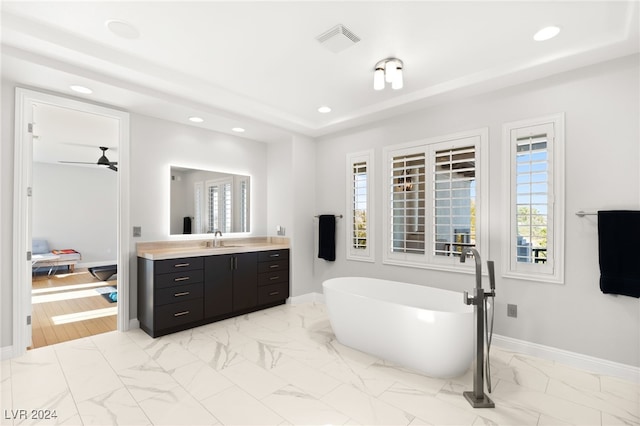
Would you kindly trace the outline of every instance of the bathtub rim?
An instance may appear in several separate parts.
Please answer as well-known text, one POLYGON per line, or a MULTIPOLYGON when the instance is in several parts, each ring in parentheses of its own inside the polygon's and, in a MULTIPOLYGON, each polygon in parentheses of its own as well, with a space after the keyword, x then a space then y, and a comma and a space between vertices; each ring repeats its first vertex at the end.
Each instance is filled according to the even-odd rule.
POLYGON ((325 288, 340 293, 359 298, 376 300, 383 303, 403 306, 415 309, 432 311, 444 314, 461 315, 474 315, 474 310, 473 306, 464 304, 463 299, 463 292, 462 292, 424 285, 386 279, 362 276, 346 276, 344 277, 335 277, 326 279, 322 282, 323 294, 325 288), (434 290, 446 293, 459 295, 460 299, 461 311, 455 311, 429 308, 412 304, 406 304, 394 301, 391 301, 369 295, 364 295, 333 286, 329 286, 325 287, 325 283, 330 283, 332 281, 347 280, 349 279, 361 279, 400 285, 417 287, 423 289, 427 289, 434 290))

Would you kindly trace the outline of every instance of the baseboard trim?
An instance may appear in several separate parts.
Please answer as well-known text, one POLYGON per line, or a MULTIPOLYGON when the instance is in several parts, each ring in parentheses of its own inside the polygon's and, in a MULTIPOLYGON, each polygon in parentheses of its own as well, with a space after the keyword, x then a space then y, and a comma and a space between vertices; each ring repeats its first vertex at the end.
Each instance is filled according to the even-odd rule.
POLYGON ((554 361, 575 368, 603 375, 612 376, 636 383, 640 384, 640 368, 633 366, 572 352, 556 348, 499 335, 494 334, 492 342, 500 348, 520 353, 554 361))
POLYGON ((140 328, 140 323, 138 319, 136 318, 132 318, 134 319, 130 319, 129 322, 128 330, 140 328))
POLYGON ((14 350, 13 346, 8 346, 0 348, 0 361, 2 361, 10 359, 14 357, 14 350))
POLYGON ((294 305, 304 303, 319 302, 324 303, 324 295, 320 293, 313 292, 302 295, 288 298, 286 303, 294 305))

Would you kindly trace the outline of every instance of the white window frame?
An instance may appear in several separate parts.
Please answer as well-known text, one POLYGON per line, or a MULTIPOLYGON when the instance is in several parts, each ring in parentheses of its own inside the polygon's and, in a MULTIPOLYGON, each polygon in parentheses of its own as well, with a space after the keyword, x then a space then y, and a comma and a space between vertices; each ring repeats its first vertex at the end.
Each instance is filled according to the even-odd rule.
POLYGON ((462 272, 473 272, 472 262, 460 263, 459 256, 435 256, 432 244, 434 231, 433 222, 434 201, 433 192, 435 152, 440 150, 475 145, 476 211, 476 248, 484 257, 488 256, 489 240, 488 236, 489 224, 489 164, 488 145, 489 137, 488 128, 481 128, 384 147, 383 150, 383 178, 384 197, 383 206, 383 263, 386 264, 440 270, 462 272), (409 155, 422 152, 425 156, 426 189, 425 194, 426 201, 425 210, 426 214, 425 227, 425 250, 422 254, 393 252, 391 237, 392 216, 390 210, 390 204, 389 193, 393 179, 392 162, 394 157, 401 155, 409 155))
POLYGON ((504 212, 505 216, 503 232, 503 277, 560 284, 564 284, 564 265, 565 193, 564 189, 565 173, 564 158, 565 148, 564 113, 550 115, 503 124, 503 178, 504 188, 503 197, 505 208, 504 212), (537 128, 545 127, 547 132, 548 181, 547 256, 546 263, 529 263, 517 261, 517 248, 515 243, 517 234, 516 163, 516 139, 537 128))
POLYGON ((374 150, 370 150, 360 152, 347 154, 346 161, 346 223, 346 259, 351 260, 370 262, 375 262, 374 225, 374 204, 373 181, 375 177, 374 168, 374 150), (367 180, 366 183, 366 207, 367 232, 366 237, 367 241, 366 248, 362 249, 357 249, 353 247, 353 230, 355 226, 354 220, 353 197, 353 170, 354 164, 365 163, 367 180))

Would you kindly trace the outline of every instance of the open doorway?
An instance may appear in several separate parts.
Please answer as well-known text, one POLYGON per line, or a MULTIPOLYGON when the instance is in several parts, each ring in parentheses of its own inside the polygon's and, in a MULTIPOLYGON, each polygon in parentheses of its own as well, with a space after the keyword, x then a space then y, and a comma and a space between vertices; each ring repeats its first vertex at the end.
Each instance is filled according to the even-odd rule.
POLYGON ((128 168, 129 118, 128 113, 63 97, 16 88, 16 127, 14 245, 15 253, 27 253, 26 259, 16 255, 14 265, 14 353, 20 356, 26 349, 116 329, 123 331, 129 328, 128 265, 129 239, 125 231, 128 227, 128 168), (43 331, 40 321, 45 317, 48 322, 43 331), (52 329, 53 325, 59 326, 59 332, 52 329), (65 303, 67 311, 60 310, 65 303))
POLYGON ((35 125, 33 129, 32 249, 32 349, 105 332, 117 330, 117 202, 118 198, 117 175, 118 168, 119 122, 114 118, 44 103, 33 103, 33 116, 35 125))

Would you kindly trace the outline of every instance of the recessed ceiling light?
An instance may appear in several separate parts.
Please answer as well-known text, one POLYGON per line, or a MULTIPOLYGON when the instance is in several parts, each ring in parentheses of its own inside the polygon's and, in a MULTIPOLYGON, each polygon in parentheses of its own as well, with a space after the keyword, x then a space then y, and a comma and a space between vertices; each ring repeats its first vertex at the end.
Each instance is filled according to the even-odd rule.
POLYGON ((240 133, 245 132, 245 129, 240 127, 235 127, 231 129, 233 130, 232 131, 240 133))
POLYGON ((128 39, 137 39, 140 35, 139 31, 132 25, 124 21, 116 19, 110 19, 105 22, 106 27, 114 34, 120 37, 128 39))
POLYGON ((318 108, 318 112, 322 113, 324 113, 322 114, 331 112, 331 108, 327 106, 322 106, 318 108))
POLYGON ((84 94, 90 94, 94 92, 90 89, 86 87, 78 85, 71 85, 70 87, 73 91, 84 94))
POLYGON ((200 123, 204 122, 204 119, 200 117, 194 116, 188 118, 192 122, 196 123, 200 123))
POLYGON ((560 28, 556 26, 549 26, 544 28, 543 28, 536 32, 533 38, 536 41, 543 41, 548 40, 558 35, 560 31, 560 28))

